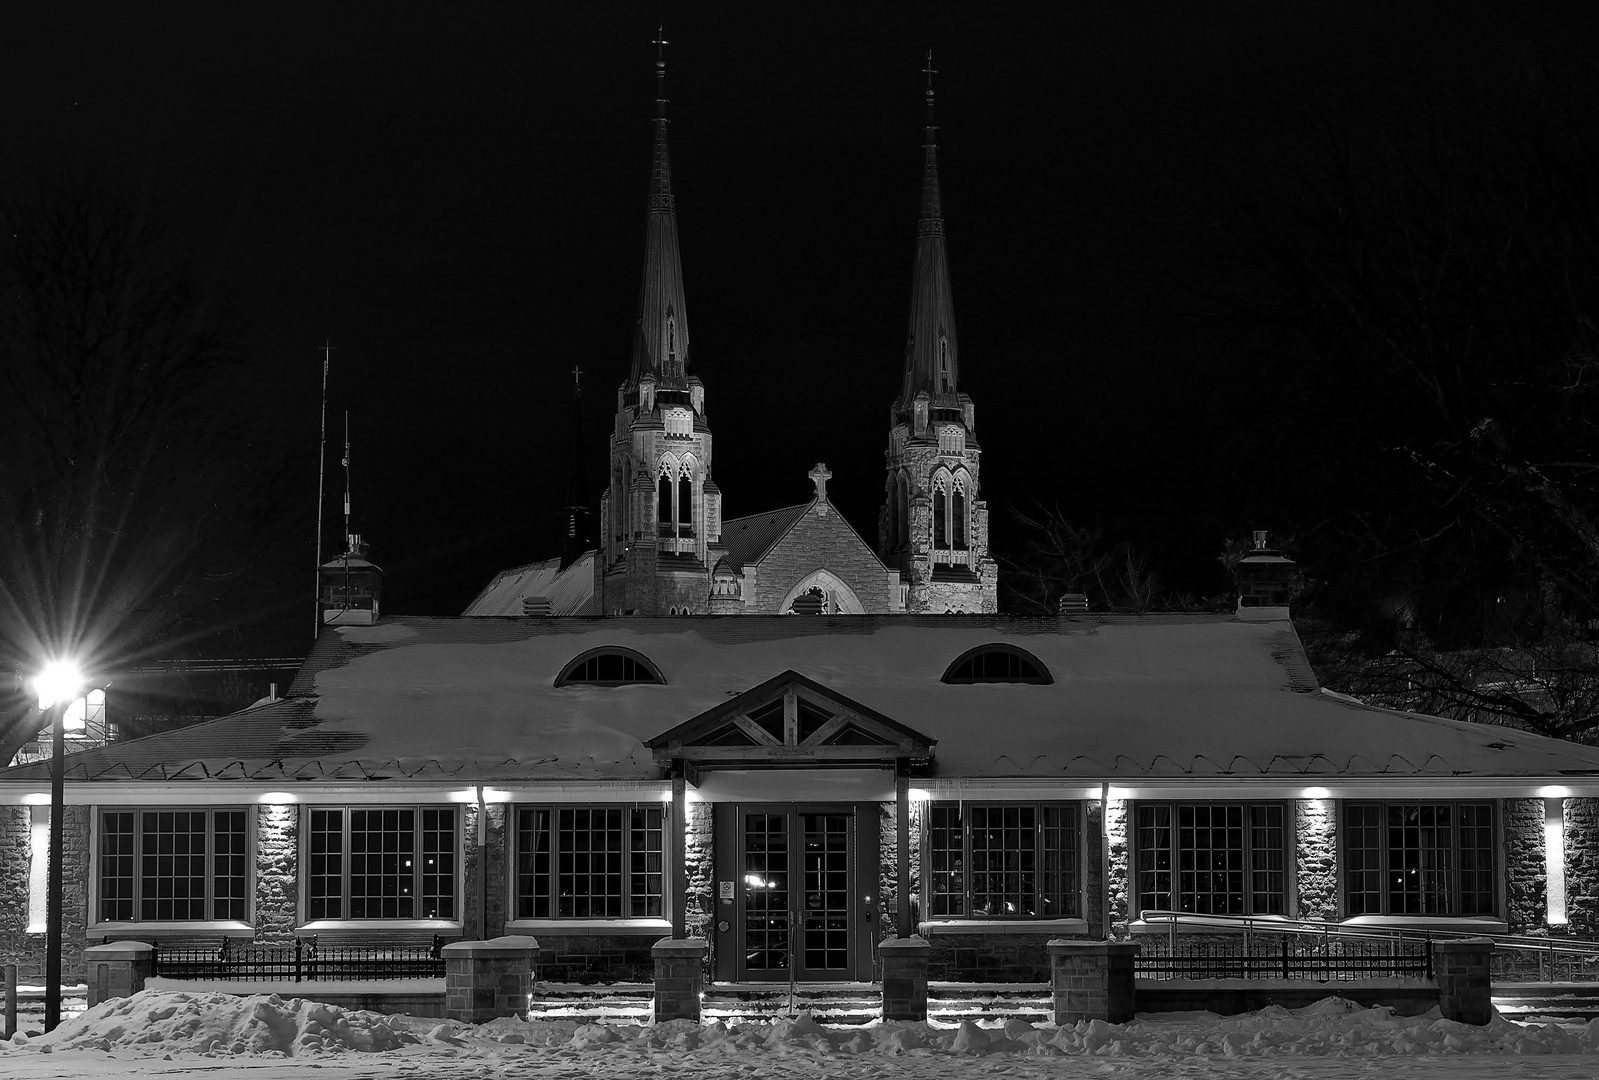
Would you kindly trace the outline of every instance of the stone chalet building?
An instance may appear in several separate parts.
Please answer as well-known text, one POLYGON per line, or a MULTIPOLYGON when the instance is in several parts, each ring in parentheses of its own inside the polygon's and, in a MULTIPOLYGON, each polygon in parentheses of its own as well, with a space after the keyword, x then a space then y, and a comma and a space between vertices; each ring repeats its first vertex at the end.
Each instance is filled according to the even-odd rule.
MULTIPOLYGON (((1288 615, 1281 558, 1252 555, 1236 613, 1018 619, 997 614, 972 402, 960 387, 930 115, 903 387, 891 410, 884 503, 874 549, 828 504, 824 467, 807 504, 724 521, 701 382, 691 374, 662 93, 655 127, 638 337, 618 406, 597 544, 499 575, 460 618, 380 615, 380 571, 358 552, 325 568, 326 627, 284 697, 181 731, 81 750, 67 756, 67 972, 82 977, 84 944, 108 941, 402 941, 534 936, 543 980, 649 979, 652 945, 664 937, 705 939, 705 969, 718 984, 876 979, 886 940, 914 931, 928 941, 933 980, 1023 982, 1049 979, 1048 940, 1167 933, 1151 911, 1514 933, 1599 931, 1599 749, 1508 730, 1370 707, 1319 687, 1288 615)), ((36 979, 43 947, 49 764, 35 761, 0 770, 0 952, 36 979)))

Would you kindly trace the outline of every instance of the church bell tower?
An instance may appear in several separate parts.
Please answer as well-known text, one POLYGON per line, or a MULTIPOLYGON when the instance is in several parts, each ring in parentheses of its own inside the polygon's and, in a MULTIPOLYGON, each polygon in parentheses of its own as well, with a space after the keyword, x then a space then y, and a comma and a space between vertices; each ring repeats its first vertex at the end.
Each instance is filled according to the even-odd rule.
POLYGON ((997 567, 988 549, 988 508, 980 493, 980 450, 975 431, 975 410, 971 397, 960 388, 958 346, 951 294, 937 162, 932 56, 928 53, 923 175, 902 389, 891 408, 885 500, 879 516, 879 549, 885 563, 900 570, 908 614, 997 612, 997 567))
POLYGON ((618 391, 616 419, 610 441, 609 483, 601 505, 601 554, 596 571, 597 610, 605 614, 671 615, 704 613, 709 607, 710 567, 720 555, 721 497, 711 477, 712 437, 706 419, 704 387, 698 378, 688 373, 691 341, 685 303, 670 164, 662 40, 657 39, 654 139, 646 209, 646 242, 631 369, 618 391))

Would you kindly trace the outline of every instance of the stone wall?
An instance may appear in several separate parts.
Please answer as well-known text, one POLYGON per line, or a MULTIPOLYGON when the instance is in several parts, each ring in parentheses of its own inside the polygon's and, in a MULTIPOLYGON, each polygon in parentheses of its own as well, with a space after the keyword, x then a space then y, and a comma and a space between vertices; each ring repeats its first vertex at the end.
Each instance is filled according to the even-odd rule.
POLYGON ((1506 799, 1501 801, 1505 895, 1505 916, 1511 934, 1541 933, 1547 928, 1547 910, 1544 829, 1544 803, 1542 799, 1506 799))
POLYGON ((1300 799, 1294 803, 1294 863, 1297 894, 1297 910, 1290 903, 1290 912, 1302 918, 1333 920, 1339 916, 1339 886, 1337 876, 1337 801, 1329 799, 1300 799))
POLYGON ((958 933, 937 932, 930 937, 931 951, 928 962, 928 978, 933 981, 982 982, 1049 982, 1051 975, 1051 962, 1047 946, 1048 941, 1063 935, 1050 932, 1028 932, 1025 923, 1018 923, 1015 928, 1004 933, 958 933))
MULTIPOLYGON (((1108 809, 1108 836, 1111 859, 1109 866, 1109 902, 1111 913, 1111 930, 1114 935, 1125 934, 1132 907, 1131 889, 1130 852, 1127 827, 1129 803, 1124 799, 1110 799, 1108 809)), ((1090 818, 1097 817, 1097 806, 1090 811, 1090 818)), ((1091 927, 1101 925, 1090 922, 1091 927)))
POLYGON ((254 924, 257 940, 274 943, 292 942, 298 914, 298 849, 300 822, 299 808, 294 805, 263 805, 257 808, 256 835, 257 839, 254 924))
MULTIPOLYGON (((687 806, 688 825, 686 835, 686 930, 688 937, 703 939, 713 943, 717 935, 712 932, 715 918, 715 869, 713 843, 713 806, 703 802, 689 802, 687 806)), ((713 944, 707 949, 707 964, 714 963, 713 944)))
MULTIPOLYGON (((4 899, 4 910, 0 912, 0 962, 17 964, 19 981, 38 983, 43 978, 46 942, 44 933, 27 933, 29 910, 29 873, 34 855, 31 831, 31 807, 5 807, 0 822, 0 855, 5 858, 0 897, 4 899)), ((64 982, 73 983, 86 979, 87 967, 83 956, 89 888, 89 838, 90 806, 65 806, 64 826, 62 967, 64 982)), ((36 853, 41 860, 48 858, 46 850, 36 853)), ((41 821, 47 821, 48 810, 41 810, 41 821)))
POLYGON ((665 935, 658 928, 627 933, 584 930, 569 932, 541 927, 536 934, 539 946, 536 964, 536 977, 541 981, 578 983, 649 982, 653 977, 652 946, 665 935))
POLYGON ((1575 935, 1589 937, 1599 934, 1599 798, 1567 798, 1564 803, 1565 831, 1565 862, 1568 917, 1570 921, 1570 931, 1575 935))
MULTIPOLYGON (((878 883, 880 911, 876 936, 879 940, 898 935, 898 887, 897 814, 895 802, 879 803, 879 850, 881 858, 878 883)), ((921 910, 922 887, 921 882, 922 825, 925 803, 913 800, 910 804, 910 877, 913 920, 918 922, 925 917, 921 910)))

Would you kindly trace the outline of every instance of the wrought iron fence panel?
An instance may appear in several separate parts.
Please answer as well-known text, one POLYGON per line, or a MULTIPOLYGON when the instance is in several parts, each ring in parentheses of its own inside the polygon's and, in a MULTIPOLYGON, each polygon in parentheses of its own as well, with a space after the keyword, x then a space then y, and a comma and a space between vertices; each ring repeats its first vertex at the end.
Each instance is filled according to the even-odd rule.
POLYGON ((271 945, 250 943, 238 944, 226 940, 218 947, 194 946, 155 946, 153 961, 154 974, 172 979, 244 981, 352 981, 443 977, 444 971, 440 940, 435 939, 433 945, 395 944, 319 945, 315 939, 302 939, 290 944, 271 945))
POLYGON ((1273 935, 1277 940, 1227 942, 1144 939, 1135 962, 1135 975, 1150 979, 1281 979, 1315 981, 1347 981, 1391 977, 1431 977, 1430 944, 1424 940, 1378 940, 1329 938, 1319 935, 1304 937, 1273 935))

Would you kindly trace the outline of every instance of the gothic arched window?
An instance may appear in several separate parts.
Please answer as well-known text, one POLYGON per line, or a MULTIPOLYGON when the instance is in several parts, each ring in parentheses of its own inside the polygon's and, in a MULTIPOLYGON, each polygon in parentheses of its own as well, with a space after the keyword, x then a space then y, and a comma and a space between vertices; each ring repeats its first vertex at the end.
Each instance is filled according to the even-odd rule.
POLYGON ((897 477, 897 518, 898 526, 897 545, 902 548, 909 543, 908 481, 904 474, 900 473, 897 477))
POLYGON ((678 480, 678 521, 686 530, 692 528, 693 518, 693 491, 692 482, 686 471, 678 480))
POLYGON ((670 525, 672 521, 672 500, 673 488, 670 476, 663 470, 658 479, 658 519, 661 524, 670 525))
POLYGON ((943 477, 937 477, 933 484, 933 548, 942 550, 948 546, 947 518, 948 514, 948 495, 943 477))
POLYGON ((952 547, 957 550, 965 550, 968 546, 968 528, 967 503, 963 480, 957 479, 954 483, 951 502, 952 547))

